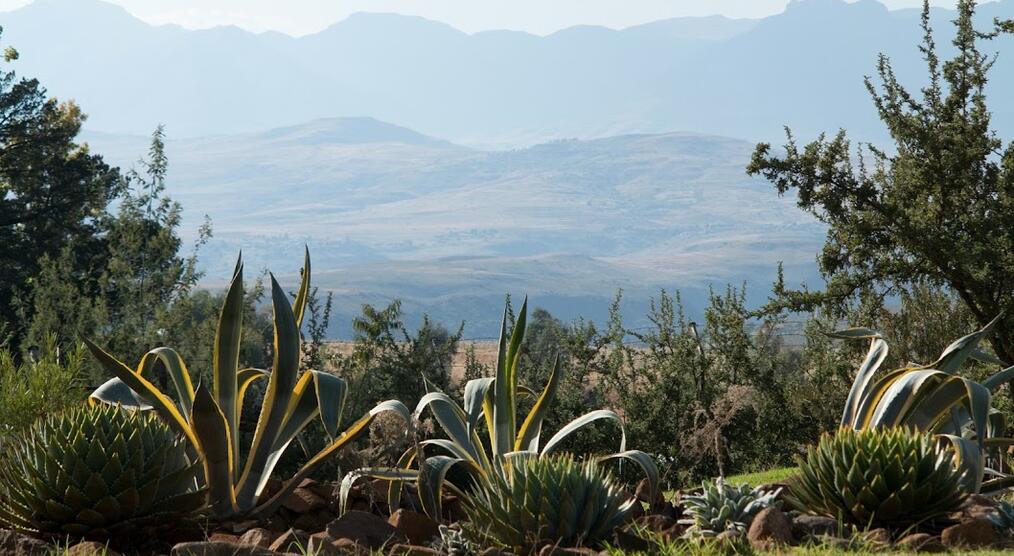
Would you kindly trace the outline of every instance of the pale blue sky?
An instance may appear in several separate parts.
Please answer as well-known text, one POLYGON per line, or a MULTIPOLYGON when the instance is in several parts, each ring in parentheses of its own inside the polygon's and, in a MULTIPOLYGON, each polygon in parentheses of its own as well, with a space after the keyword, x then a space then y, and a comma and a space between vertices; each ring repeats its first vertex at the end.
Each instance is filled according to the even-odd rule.
MULTIPOLYGON (((444 22, 468 32, 495 29, 510 29, 545 34, 576 24, 592 24, 618 28, 670 17, 720 14, 732 17, 761 17, 782 11, 788 0, 108 0, 124 7, 138 17, 151 23, 175 23, 190 28, 204 28, 219 25, 234 25, 253 31, 276 30, 296 36, 315 32, 358 11, 388 12, 417 15, 444 22)), ((921 6, 921 0, 880 0, 892 8, 921 6)), ((31 0, 0 0, 0 12, 29 4, 31 0)), ((953 5, 955 0, 932 0, 933 5, 953 5)))

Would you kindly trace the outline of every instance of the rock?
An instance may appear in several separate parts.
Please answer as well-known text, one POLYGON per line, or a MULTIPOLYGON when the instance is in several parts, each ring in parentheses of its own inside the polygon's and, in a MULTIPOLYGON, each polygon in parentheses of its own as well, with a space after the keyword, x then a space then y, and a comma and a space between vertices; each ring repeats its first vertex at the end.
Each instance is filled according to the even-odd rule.
POLYGON ((226 542, 234 544, 245 544, 240 542, 240 537, 234 534, 220 531, 215 531, 208 537, 207 541, 218 542, 226 542))
POLYGON ((227 531, 237 535, 241 535, 251 529, 259 527, 259 522, 255 520, 244 520, 246 521, 230 522, 219 525, 219 530, 227 531))
POLYGON ((651 505, 656 503, 662 501, 662 494, 659 492, 652 493, 650 489, 650 483, 647 478, 643 478, 638 484, 635 490, 635 495, 640 501, 651 505))
POLYGON ((43 541, 10 530, 0 529, 0 553, 5 555, 20 556, 32 556, 49 554, 53 552, 53 547, 43 541))
POLYGON ((299 515, 310 513, 327 507, 327 501, 323 498, 307 488, 297 487, 286 497, 281 506, 299 515))
POLYGON ((306 531, 322 531, 329 523, 335 519, 335 515, 327 509, 322 509, 314 512, 310 512, 299 515, 292 523, 292 527, 306 531))
POLYGON ((310 535, 305 531, 293 529, 289 529, 270 544, 268 548, 273 551, 280 552, 300 552, 305 551, 309 543, 310 535))
POLYGON ((372 549, 378 549, 388 544, 406 543, 407 539, 403 533, 377 515, 360 511, 351 511, 327 525, 326 531, 333 539, 349 539, 356 543, 372 549))
POLYGON ((348 553, 348 552, 334 545, 331 539, 326 535, 317 534, 311 536, 307 544, 305 553, 309 555, 320 556, 341 556, 348 553))
POLYGON ((968 496, 968 497, 962 506, 961 513, 964 518, 962 521, 970 519, 985 517, 994 512, 998 505, 997 501, 990 497, 978 494, 968 496))
POLYGON ((391 556, 439 556, 439 552, 426 546, 407 544, 397 544, 391 547, 389 554, 391 556))
POLYGON ((63 553, 63 556, 93 556, 97 555, 108 556, 120 556, 120 553, 108 548, 105 544, 92 541, 83 541, 72 546, 63 553))
POLYGON ((276 536, 269 530, 262 528, 252 528, 245 532, 239 539, 239 544, 250 545, 264 547, 269 547, 276 536))
POLYGON ((172 556, 279 556, 276 552, 260 547, 248 545, 241 545, 227 542, 215 541, 204 541, 202 542, 192 542, 180 543, 174 546, 169 554, 172 556))
POLYGON ((823 536, 836 536, 840 531, 840 527, 836 519, 826 516, 804 515, 799 515, 793 519, 793 532, 796 538, 801 540, 805 540, 809 538, 823 536))
POLYGON ((410 510, 403 509, 399 509, 390 516, 388 523, 403 533, 411 545, 424 545, 428 543, 435 537, 440 537, 439 525, 427 516, 410 510))
POLYGON ((643 552, 647 551, 652 547, 652 543, 638 535, 635 530, 628 525, 616 529, 613 534, 613 546, 625 552, 643 552))
POLYGON ((645 512, 642 503, 638 502, 633 504, 627 516, 628 521, 633 521, 640 517, 644 516, 645 512))
POLYGON ((773 507, 769 507, 764 509, 753 518, 748 531, 747 537, 751 545, 758 550, 766 550, 789 543, 793 540, 792 529, 792 524, 780 509, 773 507))
POLYGON ((636 525, 650 531, 657 533, 664 531, 676 524, 675 520, 667 516, 654 514, 643 516, 635 520, 636 525))
POLYGON ((349 554, 367 556, 371 556, 371 550, 349 538, 342 538, 331 542, 332 545, 342 551, 342 554, 349 554))
POLYGON ((905 536, 898 540, 895 547, 903 551, 910 552, 944 552, 947 550, 939 538, 926 533, 914 533, 905 536))
POLYGON ((986 547, 995 543, 998 539, 996 532, 991 522, 984 518, 976 518, 945 528, 941 534, 941 543, 948 548, 973 548, 986 547))

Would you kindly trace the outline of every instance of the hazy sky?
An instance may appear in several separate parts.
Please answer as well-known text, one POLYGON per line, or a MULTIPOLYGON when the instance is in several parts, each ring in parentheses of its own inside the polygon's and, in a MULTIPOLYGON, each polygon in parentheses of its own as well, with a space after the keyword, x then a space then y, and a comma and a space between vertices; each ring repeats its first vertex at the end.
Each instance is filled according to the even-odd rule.
MULTIPOLYGON (((176 23, 189 28, 204 28, 219 25, 236 25, 252 31, 275 30, 294 35, 316 32, 354 12, 361 11, 391 12, 417 15, 444 22, 468 32, 492 29, 512 29, 544 34, 575 24, 595 24, 618 28, 669 17, 721 14, 732 17, 761 17, 782 11, 788 0, 108 0, 126 8, 141 19, 153 23, 176 23)), ((921 0, 880 0, 892 8, 921 6, 921 0)), ((30 0, 0 0, 0 12, 29 4, 30 0)), ((933 5, 953 5, 955 0, 932 0, 933 5)))

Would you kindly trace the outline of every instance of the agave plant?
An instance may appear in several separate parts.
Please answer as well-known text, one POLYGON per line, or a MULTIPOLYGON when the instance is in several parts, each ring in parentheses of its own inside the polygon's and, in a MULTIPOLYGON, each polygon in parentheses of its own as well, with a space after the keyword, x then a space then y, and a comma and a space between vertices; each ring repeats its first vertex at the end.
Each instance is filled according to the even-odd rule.
POLYGON ((927 365, 911 365, 877 376, 880 366, 887 357, 888 345, 880 333, 869 329, 857 328, 837 332, 831 336, 846 339, 866 338, 871 340, 870 349, 856 376, 848 396, 840 425, 858 430, 871 428, 908 427, 931 433, 951 443, 956 451, 956 463, 964 472, 962 486, 969 492, 993 492, 1014 484, 1014 477, 1004 475, 990 465, 1001 461, 1000 448, 1014 443, 1014 439, 1002 436, 1007 428, 1004 415, 992 406, 992 393, 1014 378, 1014 366, 1005 368, 979 383, 957 373, 969 359, 1004 366, 1003 362, 978 348, 1000 317, 985 327, 954 342, 946 348, 935 362, 927 365), (994 478, 985 480, 987 473, 994 478))
POLYGON ((682 519, 677 523, 689 526, 685 534, 689 537, 711 538, 727 531, 745 534, 754 516, 765 508, 772 506, 777 507, 781 504, 778 499, 781 489, 766 492, 747 484, 731 485, 725 482, 723 478, 717 478, 714 483, 703 483, 701 495, 684 495, 680 501, 685 507, 687 518, 682 519))
POLYGON ((1008 536, 1014 531, 1014 504, 1002 499, 993 510, 986 516, 1001 535, 1008 536))
POLYGON ((480 546, 500 545, 520 554, 530 553, 539 542, 547 539, 560 546, 595 545, 622 523, 637 500, 625 495, 606 470, 594 462, 577 463, 570 455, 555 455, 542 458, 532 456, 511 458, 504 464, 504 473, 477 487, 464 501, 464 508, 469 520, 464 526, 466 535, 480 546))
POLYGON ((961 488, 961 474, 952 463, 953 454, 949 445, 938 443, 930 435, 902 427, 881 429, 855 430, 844 428, 833 434, 825 433, 816 447, 811 447, 806 458, 799 461, 800 473, 790 486, 790 499, 794 505, 809 512, 830 516, 859 527, 904 527, 957 510, 965 500, 966 494, 961 488))
POLYGON ((518 362, 525 331, 527 307, 527 298, 519 311, 512 333, 507 334, 507 309, 502 320, 495 376, 468 381, 464 393, 464 407, 457 405, 445 392, 431 391, 420 399, 413 414, 414 422, 428 408, 448 438, 429 439, 406 451, 395 468, 364 468, 346 475, 341 486, 341 503, 345 502, 355 479, 364 476, 390 480, 389 499, 390 507, 396 507, 400 493, 400 481, 416 481, 421 503, 427 514, 439 521, 441 517, 441 500, 444 487, 457 494, 464 494, 476 485, 487 485, 496 480, 506 480, 505 465, 509 458, 526 455, 545 456, 559 449, 568 436, 596 421, 609 420, 619 423, 621 431, 619 452, 598 458, 600 462, 613 459, 634 461, 646 473, 652 492, 658 492, 659 471, 651 457, 640 451, 626 449, 625 431, 620 417, 614 411, 602 409, 590 412, 571 421, 540 447, 543 422, 551 407, 563 376, 558 357, 547 383, 524 420, 519 420, 517 401, 520 390, 518 383, 518 362), (449 479, 449 472, 453 467, 460 471, 454 480, 449 479), (479 432, 483 423, 486 431, 485 445, 479 432), (427 449, 436 449, 442 453, 426 456, 427 449), (418 470, 411 467, 418 462, 418 470))
POLYGON ((175 522, 204 506, 206 493, 198 489, 195 479, 200 467, 188 459, 185 446, 171 430, 155 416, 144 416, 112 406, 77 408, 39 421, 12 446, 6 446, 0 468, 0 526, 43 537, 75 536, 103 540, 140 533, 142 528, 175 522))
POLYGON ((195 389, 189 372, 182 358, 172 349, 162 347, 148 352, 135 369, 131 369, 91 342, 85 342, 98 360, 114 377, 92 393, 91 400, 141 409, 153 409, 169 424, 186 437, 203 462, 202 483, 208 487, 210 505, 217 517, 270 514, 302 480, 324 461, 366 431, 378 413, 390 411, 409 419, 408 409, 398 401, 391 400, 379 404, 338 435, 338 430, 347 396, 347 383, 337 376, 314 370, 299 373, 300 329, 310 290, 310 258, 307 250, 300 285, 293 305, 272 275, 271 292, 274 315, 274 357, 271 371, 240 367, 239 357, 243 310, 243 258, 238 261, 221 313, 215 337, 211 391, 201 384, 195 389), (288 446, 305 427, 319 417, 330 441, 272 496, 263 502, 258 500, 275 466, 288 446), (249 450, 242 452, 239 445, 239 421, 245 393, 256 381, 266 381, 264 399, 249 450), (176 402, 149 381, 149 376, 158 368, 164 368, 171 377, 177 396, 176 402), (241 461, 241 453, 247 453, 245 461, 241 461))

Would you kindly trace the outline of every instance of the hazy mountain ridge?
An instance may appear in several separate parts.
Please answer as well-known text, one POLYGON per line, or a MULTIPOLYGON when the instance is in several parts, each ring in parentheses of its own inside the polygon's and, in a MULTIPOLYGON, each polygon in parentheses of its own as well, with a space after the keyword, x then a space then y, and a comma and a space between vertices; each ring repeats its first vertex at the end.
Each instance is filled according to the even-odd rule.
MULTIPOLYGON (((187 229, 192 230, 203 212, 212 216, 216 236, 202 256, 212 284, 227 277, 239 248, 251 264, 284 274, 296 272, 303 242, 313 249, 317 284, 337 294, 337 332, 343 332, 362 302, 382 303, 401 297, 411 319, 427 312, 444 320, 467 319, 470 335, 484 336, 494 330, 504 292, 526 293, 566 317, 581 315, 601 320, 616 289, 627 290, 631 316, 642 315, 649 296, 662 287, 686 290, 689 306, 699 310, 708 284, 750 280, 757 300, 773 278, 776 260, 785 260, 793 278, 813 278, 813 256, 823 238, 822 228, 761 181, 746 177, 743 170, 753 145, 739 140, 690 133, 638 134, 591 140, 564 140, 509 151, 484 151, 466 148, 371 119, 330 119, 261 132, 168 141, 170 194, 185 206, 187 229)), ((145 148, 145 137, 89 133, 85 137, 91 148, 116 164, 129 165, 145 148)))
MULTIPOLYGON (((565 29, 544 37, 519 32, 495 31, 467 34, 439 22, 388 14, 357 14, 316 34, 295 38, 277 33, 252 34, 230 26, 192 32, 173 25, 150 27, 119 8, 93 0, 39 0, 21 9, 0 14, 6 41, 24 54, 16 67, 22 74, 38 76, 58 96, 76 98, 91 115, 91 128, 119 133, 146 133, 161 121, 173 136, 250 132, 324 117, 367 116, 403 125, 426 134, 470 144, 532 144, 556 137, 591 137, 681 129, 743 138, 779 138, 782 124, 790 124, 804 137, 845 126, 862 140, 885 137, 862 85, 862 76, 873 72, 878 51, 893 57, 899 75, 918 87, 923 70, 916 44, 920 37, 917 10, 888 11, 874 0, 800 0, 790 4, 784 13, 759 20, 679 18, 618 30, 585 26, 565 29)), ((1002 54, 994 75, 993 95, 1014 92, 1014 74, 1006 53, 1014 53, 1010 39, 991 44, 1002 54)), ((1014 17, 1014 0, 1002 0, 979 7, 984 27, 995 16, 1014 17)), ((937 8, 933 17, 940 45, 947 50, 951 12, 937 8)), ((996 104, 997 121, 1002 129, 1014 129, 1014 106, 996 104)))

